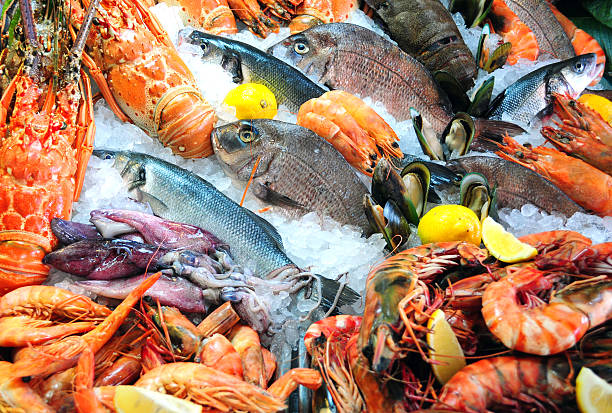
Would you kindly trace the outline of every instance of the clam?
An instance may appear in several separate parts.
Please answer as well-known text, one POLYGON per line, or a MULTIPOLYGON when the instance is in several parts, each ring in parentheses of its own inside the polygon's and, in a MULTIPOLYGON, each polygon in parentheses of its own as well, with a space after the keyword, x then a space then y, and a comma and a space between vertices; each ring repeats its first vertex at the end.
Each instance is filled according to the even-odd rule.
POLYGON ((463 178, 460 185, 461 205, 465 206, 474 211, 481 221, 489 215, 497 219, 496 202, 496 188, 490 189, 487 179, 481 173, 468 173, 463 178))

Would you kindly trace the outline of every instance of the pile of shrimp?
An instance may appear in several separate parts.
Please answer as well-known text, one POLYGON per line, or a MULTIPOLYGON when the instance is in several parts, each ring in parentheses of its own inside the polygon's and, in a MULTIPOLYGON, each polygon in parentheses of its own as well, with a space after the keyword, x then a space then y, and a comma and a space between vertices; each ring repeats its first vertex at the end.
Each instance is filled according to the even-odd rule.
POLYGON ((14 348, 12 360, 0 361, 0 411, 71 412, 115 412, 114 396, 117 385, 132 385, 190 400, 201 405, 206 412, 227 411, 275 412, 286 408, 285 400, 300 384, 315 390, 323 383, 320 374, 313 369, 299 368, 289 370, 270 385, 278 370, 275 356, 261 345, 258 333, 242 323, 229 301, 212 311, 197 327, 176 308, 163 306, 156 302, 149 304, 141 299, 162 274, 157 273, 147 277, 112 311, 84 296, 54 286, 27 286, 11 291, 0 298, 0 346, 14 348))
POLYGON ((368 279, 363 316, 340 316, 327 318, 311 325, 303 340, 313 360, 313 367, 321 372, 325 384, 313 403, 331 402, 339 412, 360 411, 446 411, 468 412, 531 411, 545 412, 576 408, 574 381, 581 367, 589 367, 610 383, 612 319, 612 243, 593 245, 591 240, 574 231, 551 231, 524 236, 519 240, 534 247, 539 252, 533 259, 507 265, 491 257, 488 250, 463 242, 446 242, 423 245, 400 252, 373 269, 368 279), (448 379, 435 376, 433 364, 446 364, 444 357, 458 357, 436 353, 435 359, 426 339, 429 332, 428 323, 435 310, 442 310, 465 355, 467 364, 448 379))

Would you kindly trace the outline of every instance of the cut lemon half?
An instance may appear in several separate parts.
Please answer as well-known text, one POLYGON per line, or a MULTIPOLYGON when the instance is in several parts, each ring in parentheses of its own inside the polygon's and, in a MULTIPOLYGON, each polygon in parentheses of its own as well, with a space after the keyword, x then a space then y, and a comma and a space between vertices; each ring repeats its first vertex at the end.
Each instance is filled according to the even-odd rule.
POLYGON ((262 118, 271 119, 275 117, 277 113, 277 103, 273 92, 264 85, 253 83, 245 83, 231 90, 225 98, 223 103, 228 106, 234 107, 236 111, 236 117, 239 119, 253 119, 262 118))
POLYGON ((481 240, 481 225, 478 216, 470 209, 461 205, 454 205, 450 204, 437 206, 428 211, 420 220, 417 231, 422 243, 427 244, 427 243, 451 241, 464 241, 479 245, 481 240))
POLYGON ((520 241, 512 234, 504 230, 504 228, 490 217, 488 217, 483 221, 482 230, 482 239, 485 246, 493 256, 501 261, 508 263, 514 263, 527 260, 537 255, 537 250, 533 247, 520 241))
POLYGON ((201 413, 203 407, 192 402, 169 395, 138 387, 125 385, 116 386, 114 399, 115 407, 118 413, 201 413))
POLYGON ((599 113, 605 121, 612 126, 612 102, 602 96, 591 94, 584 94, 577 100, 584 104, 593 110, 599 113))
POLYGON ((435 376, 440 383, 444 384, 450 380, 454 374, 466 366, 464 354, 456 336, 453 331, 449 323, 446 321, 444 312, 438 308, 431 316, 428 322, 427 327, 430 331, 426 336, 427 343, 430 348, 429 352, 430 358, 441 364, 432 364, 431 367, 435 376))
POLYGON ((595 374, 590 368, 583 367, 578 374, 576 381, 576 396, 577 402, 580 412, 585 413, 607 413, 612 412, 612 384, 608 383, 603 379, 595 374))

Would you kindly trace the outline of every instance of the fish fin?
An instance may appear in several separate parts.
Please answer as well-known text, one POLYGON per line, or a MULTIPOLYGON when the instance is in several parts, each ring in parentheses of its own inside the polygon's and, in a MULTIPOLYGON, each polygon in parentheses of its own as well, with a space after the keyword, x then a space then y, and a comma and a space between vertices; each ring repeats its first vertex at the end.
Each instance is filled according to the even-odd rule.
POLYGON ((513 123, 499 120, 494 120, 478 118, 474 120, 476 129, 475 136, 478 138, 486 138, 501 142, 506 135, 513 137, 527 132, 523 128, 513 123))
POLYGON ((258 223, 273 239, 279 248, 284 252, 284 248, 282 238, 278 232, 275 227, 266 220, 246 208, 244 208, 248 215, 258 223))
POLYGON ((428 192, 428 196, 427 201, 431 203, 440 204, 442 203, 442 201, 438 194, 436 193, 434 188, 430 187, 428 192))
MULTIPOLYGON (((320 275, 317 275, 321 283, 321 288, 322 298, 321 305, 326 312, 333 305, 341 285, 338 281, 333 280, 320 275)), ((336 303, 334 310, 334 312, 337 312, 339 308, 345 305, 349 305, 361 299, 361 295, 347 285, 344 285, 336 303)))
POLYGON ((146 192, 140 191, 140 195, 141 197, 140 201, 144 203, 148 203, 152 209, 155 215, 160 216, 164 216, 167 212, 169 208, 164 202, 152 195, 146 192))
POLYGON ((260 182, 255 182, 252 187, 253 194, 258 198, 265 202, 270 203, 276 205, 297 208, 304 208, 304 205, 283 194, 276 191, 270 188, 270 184, 267 182, 264 183, 260 182))
POLYGON ((231 74, 234 83, 242 83, 244 79, 241 62, 240 56, 234 53, 229 54, 224 54, 222 58, 221 65, 223 69, 231 74))
POLYGON ((492 116, 496 109, 500 106, 504 99, 506 95, 506 90, 504 90, 495 97, 490 103, 488 108, 483 115, 484 118, 488 118, 492 116))

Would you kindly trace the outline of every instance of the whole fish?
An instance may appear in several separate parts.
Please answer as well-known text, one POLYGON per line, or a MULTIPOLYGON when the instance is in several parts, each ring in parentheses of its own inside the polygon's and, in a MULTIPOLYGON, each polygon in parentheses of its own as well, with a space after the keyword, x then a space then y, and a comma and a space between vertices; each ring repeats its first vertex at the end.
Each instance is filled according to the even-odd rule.
POLYGON ((524 76, 511 85, 494 99, 486 115, 491 119, 502 119, 503 114, 509 115, 516 121, 526 124, 530 123, 536 116, 544 114, 551 109, 553 93, 566 94, 574 98, 578 97, 597 75, 601 69, 601 65, 596 64, 596 54, 590 53, 542 67, 524 76))
POLYGON ((340 223, 358 226, 366 233, 369 229, 369 224, 361 206, 361 201, 368 190, 353 169, 333 146, 310 130, 294 124, 266 119, 234 122, 214 129, 211 136, 213 148, 225 171, 234 178, 245 182, 249 180, 255 163, 260 159, 250 187, 255 196, 266 202, 284 207, 291 216, 300 216, 312 210, 331 217, 340 223))
MULTIPOLYGON (((331 23, 313 27, 303 32, 290 36, 268 49, 268 52, 282 59, 287 59, 307 75, 332 89, 340 89, 362 97, 370 96, 372 100, 382 102, 388 111, 399 121, 411 119, 411 107, 415 108, 430 125, 436 135, 441 135, 453 115, 449 99, 439 87, 429 72, 421 63, 381 36, 363 27, 347 23, 331 23)), ((494 137, 500 137, 507 133, 513 135, 524 132, 521 128, 510 123, 480 119, 475 119, 477 134, 484 134, 494 137)))
MULTIPOLYGON (((103 159, 113 159, 115 168, 119 170, 131 194, 140 201, 149 203, 154 213, 163 218, 194 225, 211 232, 229 245, 236 262, 252 270, 259 278, 273 278, 284 271, 298 268, 285 253, 280 235, 270 223, 234 202, 205 180, 194 174, 173 164, 142 153, 101 150, 94 150, 92 154, 103 159)), ((335 281, 320 276, 323 304, 330 305, 334 300, 340 284, 335 281)), ((349 288, 343 287, 339 299, 340 305, 351 303, 359 298, 359 294, 349 288)))
POLYGON ((466 92, 473 86, 477 71, 475 59, 466 45, 450 13, 439 0, 366 0, 367 4, 374 9, 386 25, 392 39, 396 41, 401 49, 417 59, 432 73, 438 70, 446 71, 455 77, 466 92))
POLYGON ((513 13, 534 33, 540 52, 549 54, 561 60, 568 59, 575 56, 575 52, 570 40, 567 36, 563 28, 549 7, 546 0, 504 0, 504 2, 513 13))
POLYGON ((476 172, 484 175, 491 187, 497 187, 497 198, 498 206, 519 209, 528 202, 549 213, 556 211, 561 213, 568 217, 577 212, 586 212, 583 208, 573 201, 555 185, 540 175, 527 168, 510 161, 495 157, 483 156, 467 156, 447 162, 447 167, 458 173, 464 174, 470 172, 476 172))
POLYGON ((293 67, 261 50, 242 42, 210 34, 189 28, 179 31, 179 43, 186 43, 194 45, 201 49, 201 60, 204 62, 217 64, 232 75, 233 81, 238 84, 251 82, 266 85, 274 94, 278 104, 285 104, 290 111, 297 112, 302 104, 310 99, 319 97, 326 91, 293 67))

